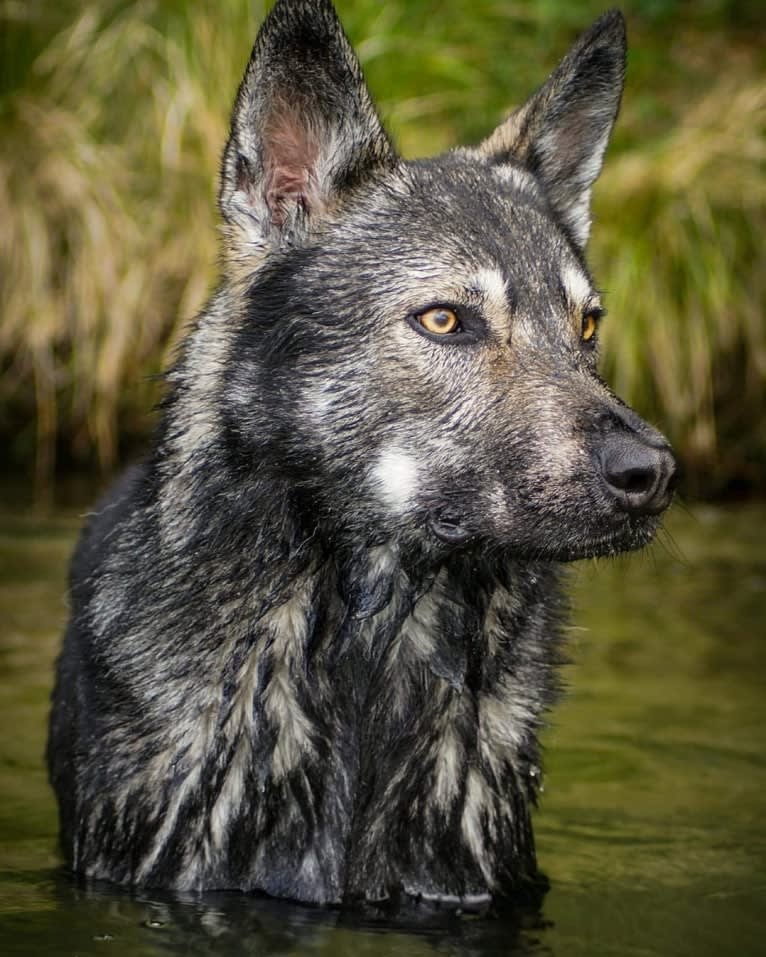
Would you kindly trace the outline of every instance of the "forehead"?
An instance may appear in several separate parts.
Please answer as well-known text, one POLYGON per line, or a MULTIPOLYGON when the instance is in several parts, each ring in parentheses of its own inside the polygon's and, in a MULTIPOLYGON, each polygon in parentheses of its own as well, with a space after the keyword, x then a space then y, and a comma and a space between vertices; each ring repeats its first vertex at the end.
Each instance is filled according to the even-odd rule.
POLYGON ((513 287, 530 280, 551 282, 566 273, 570 278, 580 272, 587 283, 587 273, 581 257, 552 217, 544 196, 531 174, 512 166, 493 167, 463 151, 436 159, 403 164, 395 179, 363 201, 364 208, 345 225, 354 233, 359 249, 366 248, 375 256, 393 255, 425 269, 430 264, 463 274, 489 270, 498 271, 513 287))
POLYGON ((437 159, 403 164, 399 172, 376 190, 361 191, 358 199, 339 221, 334 239, 344 245, 335 263, 354 261, 356 277, 364 276, 367 293, 383 297, 391 307, 406 310, 429 300, 474 301, 478 304, 505 303, 506 308, 523 313, 540 307, 543 300, 578 307, 590 296, 591 283, 582 258, 552 216, 540 188, 530 174, 510 166, 494 167, 462 150, 437 159))

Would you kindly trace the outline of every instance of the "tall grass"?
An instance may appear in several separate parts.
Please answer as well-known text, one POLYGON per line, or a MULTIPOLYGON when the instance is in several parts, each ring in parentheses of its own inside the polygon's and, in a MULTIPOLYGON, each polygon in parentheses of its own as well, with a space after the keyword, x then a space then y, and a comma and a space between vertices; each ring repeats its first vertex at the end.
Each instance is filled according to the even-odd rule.
MULTIPOLYGON (((57 451, 67 464, 93 462, 110 469, 121 454, 120 438, 143 435, 151 424, 147 410, 160 392, 154 374, 166 366, 183 325, 202 306, 216 272, 215 182, 230 106, 264 5, 243 0, 105 0, 0 2, 0 429, 8 458, 22 464, 34 461, 39 483, 51 477, 57 451)), ((709 3, 688 22, 688 9, 669 0, 635 1, 628 10, 634 47, 624 113, 597 195, 593 258, 611 306, 605 334, 605 370, 620 392, 667 427, 700 490, 717 490, 734 480, 766 484, 766 327, 763 320, 764 286, 760 238, 764 232, 764 73, 753 31, 735 31, 732 2, 709 3)), ((436 152, 460 140, 478 138, 535 86, 602 2, 520 4, 509 0, 477 0, 470 10, 458 0, 339 0, 338 8, 363 60, 371 86, 405 154, 436 152)))
MULTIPOLYGON (((24 84, 4 91, 1 108, 4 149, 0 157, 0 287, 2 380, 0 400, 10 406, 3 428, 21 426, 15 451, 20 458, 35 454, 38 482, 50 478, 57 444, 65 446, 72 460, 97 459, 103 469, 115 464, 119 428, 138 434, 147 428, 146 411, 159 391, 149 376, 165 367, 182 322, 201 307, 215 272, 217 251, 214 206, 214 181, 232 99, 246 54, 244 42, 234 55, 231 47, 255 30, 257 12, 238 2, 211 4, 192 18, 179 3, 75 3, 60 15, 62 22, 28 66, 24 84)), ((5 4, 1 9, 16 31, 45 28, 45 7, 5 4)))

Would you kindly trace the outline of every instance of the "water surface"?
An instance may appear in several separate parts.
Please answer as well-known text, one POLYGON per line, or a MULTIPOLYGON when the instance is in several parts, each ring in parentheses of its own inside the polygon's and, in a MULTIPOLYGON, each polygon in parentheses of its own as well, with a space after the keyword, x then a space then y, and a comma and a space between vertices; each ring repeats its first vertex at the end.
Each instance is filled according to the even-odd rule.
POLYGON ((42 762, 52 667, 66 613, 64 589, 67 560, 81 517, 65 509, 43 516, 6 506, 0 509, 0 955, 171 957, 175 955, 331 955, 339 957, 513 955, 679 957, 766 954, 766 507, 675 509, 662 542, 644 554, 617 561, 581 564, 573 574, 574 617, 571 632, 567 698, 554 712, 546 737, 546 782, 536 820, 539 859, 552 884, 540 910, 494 920, 447 917, 390 922, 348 916, 230 894, 180 900, 152 893, 129 894, 107 886, 79 887, 62 872, 56 845, 56 814, 42 762))

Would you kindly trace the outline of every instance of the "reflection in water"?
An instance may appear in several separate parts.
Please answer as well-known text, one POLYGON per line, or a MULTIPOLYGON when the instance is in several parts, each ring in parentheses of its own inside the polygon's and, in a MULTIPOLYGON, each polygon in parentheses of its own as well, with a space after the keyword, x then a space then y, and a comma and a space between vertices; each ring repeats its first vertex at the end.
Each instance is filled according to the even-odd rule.
POLYGON ((80 518, 66 512, 39 520, 21 513, 0 515, 0 954, 156 957, 167 955, 354 955, 414 957, 444 955, 591 957, 596 954, 703 957, 729 953, 744 957, 764 953, 766 872, 764 824, 766 697, 763 692, 766 669, 766 508, 728 511, 707 509, 671 517, 672 545, 621 560, 582 566, 572 573, 576 612, 570 642, 569 693, 553 714, 546 738, 546 785, 536 823, 540 862, 553 884, 545 902, 499 918, 481 919, 423 912, 395 919, 307 908, 235 894, 206 895, 204 899, 125 891, 106 885, 81 886, 62 874, 55 846, 55 808, 42 765, 47 704, 60 629, 66 616, 63 594, 67 558, 80 518))
POLYGON ((35 914, 33 920, 9 922, 16 925, 11 935, 9 923, 0 919, 0 939, 4 954, 26 953, 49 954, 53 940, 60 953, 117 953, 141 957, 182 954, 191 957, 261 957, 268 955, 326 954, 335 957, 379 957, 385 953, 408 957, 443 954, 465 957, 500 953, 512 957, 546 957, 553 952, 538 939, 544 926, 538 905, 493 918, 473 919, 456 915, 421 912, 391 917, 312 908, 231 892, 199 896, 150 891, 134 892, 99 883, 79 884, 60 872, 48 873, 44 893, 53 906, 35 914), (109 950, 99 951, 97 946, 109 943, 109 950))

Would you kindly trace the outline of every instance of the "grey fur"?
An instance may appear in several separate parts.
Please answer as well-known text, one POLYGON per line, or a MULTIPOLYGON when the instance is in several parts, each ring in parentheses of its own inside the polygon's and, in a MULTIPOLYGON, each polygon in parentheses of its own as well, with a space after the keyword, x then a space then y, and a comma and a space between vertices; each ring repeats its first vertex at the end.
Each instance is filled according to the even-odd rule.
POLYGON ((468 904, 512 896, 537 877, 530 817, 539 779, 538 730, 555 692, 562 605, 557 562, 639 547, 650 539, 672 492, 673 460, 662 437, 616 399, 597 375, 595 341, 583 339, 584 317, 598 313, 599 301, 583 259, 587 199, 619 102, 625 53, 622 18, 609 13, 593 26, 536 96, 482 146, 411 164, 397 158, 372 105, 357 63, 329 2, 279 0, 259 34, 235 107, 219 193, 225 228, 223 278, 171 373, 161 424, 146 462, 127 473, 89 521, 72 562, 72 616, 59 665, 48 754, 61 812, 62 847, 73 870, 92 878, 187 889, 236 888, 319 903, 410 898, 468 904), (421 317, 433 306, 452 308, 460 322, 454 336, 427 333, 421 317))

